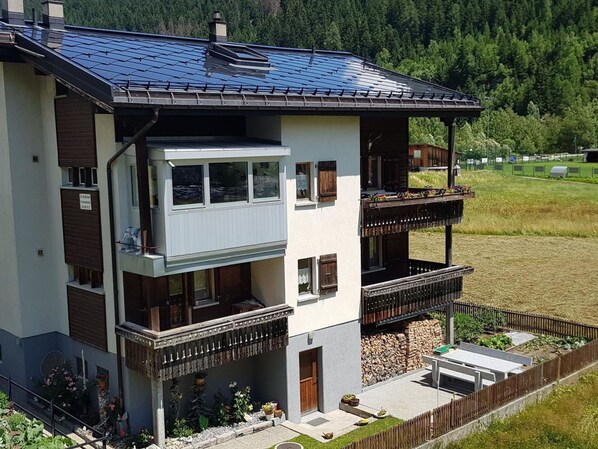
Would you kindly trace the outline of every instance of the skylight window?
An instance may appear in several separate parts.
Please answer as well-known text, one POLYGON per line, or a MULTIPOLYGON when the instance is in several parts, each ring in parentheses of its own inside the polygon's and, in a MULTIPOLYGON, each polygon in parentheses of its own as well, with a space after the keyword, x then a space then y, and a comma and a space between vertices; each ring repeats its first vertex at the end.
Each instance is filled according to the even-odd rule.
POLYGON ((212 42, 210 46, 208 53, 211 56, 227 63, 233 67, 257 70, 269 70, 271 67, 268 58, 262 54, 244 45, 225 43, 220 43, 212 42))

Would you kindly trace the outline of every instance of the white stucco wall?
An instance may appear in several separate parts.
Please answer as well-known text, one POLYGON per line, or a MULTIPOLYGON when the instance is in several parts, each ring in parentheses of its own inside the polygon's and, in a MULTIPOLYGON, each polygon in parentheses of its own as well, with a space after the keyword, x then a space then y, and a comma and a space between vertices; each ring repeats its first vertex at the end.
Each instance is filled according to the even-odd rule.
MULTIPOLYGON (((295 308, 295 314, 289 318, 289 331, 291 336, 359 319, 361 276, 360 268, 359 209, 360 186, 359 129, 359 119, 355 117, 318 117, 286 116, 281 118, 281 130, 282 144, 291 147, 291 156, 285 158, 287 166, 288 242, 284 265, 286 303, 295 308), (299 162, 315 162, 320 161, 337 161, 337 200, 329 203, 318 203, 305 207, 297 207, 295 183, 295 164, 299 162), (323 296, 315 300, 298 304, 298 260, 333 253, 337 253, 338 279, 338 292, 323 296)), ((312 176, 317 176, 317 170, 313 170, 312 176)))
MULTIPOLYGON (((106 171, 106 163, 116 152, 119 146, 115 141, 114 115, 110 114, 95 114, 95 120, 98 175, 98 186, 99 190, 102 234, 102 248, 103 254, 105 302, 108 352, 116 353, 116 337, 114 331, 115 326, 114 301, 111 251, 113 246, 110 236, 110 224, 108 190, 106 171)), ((126 183, 126 173, 125 156, 121 157, 114 165, 113 169, 114 185, 114 210, 116 223, 120 222, 120 217, 128 212, 121 209, 128 204, 126 183)), ((122 322, 124 319, 124 304, 121 300, 119 312, 122 322)), ((116 240, 120 239, 120 227, 116 226, 116 240)), ((117 289, 122 293, 122 285, 117 289)))
POLYGON ((22 338, 54 331, 68 333, 67 310, 65 288, 68 272, 64 263, 59 188, 63 176, 57 162, 54 109, 54 83, 51 78, 35 75, 32 66, 4 63, 2 71, 2 92, 0 96, 0 127, 6 128, 2 134, 1 195, 3 236, 1 246, 0 276, 3 286, 0 302, 3 311, 0 321, 1 327, 22 338), (38 156, 38 162, 33 162, 33 156, 38 156), (43 256, 38 256, 38 250, 43 250, 43 256))

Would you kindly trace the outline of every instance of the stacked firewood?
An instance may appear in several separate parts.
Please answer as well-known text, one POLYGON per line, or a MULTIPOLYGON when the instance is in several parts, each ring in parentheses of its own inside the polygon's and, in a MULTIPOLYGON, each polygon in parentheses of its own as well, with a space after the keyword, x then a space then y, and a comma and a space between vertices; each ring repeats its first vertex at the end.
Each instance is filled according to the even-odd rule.
POLYGON ((434 349, 444 344, 444 336, 442 329, 438 320, 424 320, 411 322, 406 329, 407 352, 405 364, 407 372, 424 367, 425 365, 422 360, 422 355, 428 355, 432 354, 434 349))
POLYGON ((398 329, 383 329, 374 333, 362 335, 361 359, 362 363, 362 386, 368 386, 389 379, 405 372, 424 367, 421 356, 431 354, 435 348, 444 344, 444 336, 440 324, 437 320, 426 320, 424 321, 414 321, 405 325, 403 333, 398 329))
POLYGON ((407 351, 406 337, 404 333, 396 332, 381 332, 362 336, 362 382, 363 386, 371 385, 396 376, 405 371, 405 363, 407 351))

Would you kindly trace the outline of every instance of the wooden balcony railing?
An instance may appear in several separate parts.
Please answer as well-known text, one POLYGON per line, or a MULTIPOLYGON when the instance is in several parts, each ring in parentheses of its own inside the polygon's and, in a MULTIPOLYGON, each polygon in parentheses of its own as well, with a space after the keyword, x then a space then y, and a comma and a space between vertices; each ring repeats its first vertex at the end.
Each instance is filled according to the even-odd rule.
POLYGON ((362 324, 381 324, 399 319, 406 319, 447 305, 461 297, 463 276, 473 272, 473 268, 469 266, 458 266, 446 267, 440 264, 430 262, 411 260, 409 264, 410 276, 388 280, 382 280, 383 272, 378 275, 378 279, 370 278, 371 281, 380 281, 362 287, 362 324))
POLYGON ((278 305, 166 331, 156 332, 135 324, 127 322, 116 327, 116 333, 125 338, 126 362, 127 367, 155 380, 167 380, 225 364, 231 361, 249 357, 285 347, 288 343, 288 316, 293 313, 293 309, 286 305, 278 305))
POLYGON ((463 218, 463 199, 475 197, 473 192, 466 193, 446 193, 442 195, 435 195, 424 197, 388 198, 380 201, 369 199, 362 200, 361 237, 369 237, 391 234, 432 227, 452 225, 461 223, 463 218))

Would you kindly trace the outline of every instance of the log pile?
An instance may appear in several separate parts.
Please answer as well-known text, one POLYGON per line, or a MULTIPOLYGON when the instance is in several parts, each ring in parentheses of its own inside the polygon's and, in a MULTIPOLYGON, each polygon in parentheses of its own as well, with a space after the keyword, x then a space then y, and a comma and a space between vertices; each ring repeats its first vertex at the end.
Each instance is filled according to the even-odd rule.
POLYGON ((362 336, 362 385, 365 386, 371 385, 396 376, 405 372, 405 363, 407 351, 406 337, 404 333, 393 331, 381 331, 376 333, 362 336))
POLYGON ((415 370, 425 366, 422 360, 422 355, 432 355, 434 348, 444 345, 444 336, 442 329, 438 320, 424 320, 411 322, 406 329, 407 352, 405 364, 407 371, 415 370))
POLYGON ((382 329, 374 333, 362 335, 361 359, 362 363, 362 386, 368 386, 389 379, 405 372, 424 367, 421 356, 425 354, 431 354, 435 348, 444 344, 444 336, 440 324, 437 320, 412 321, 405 326, 382 329))

